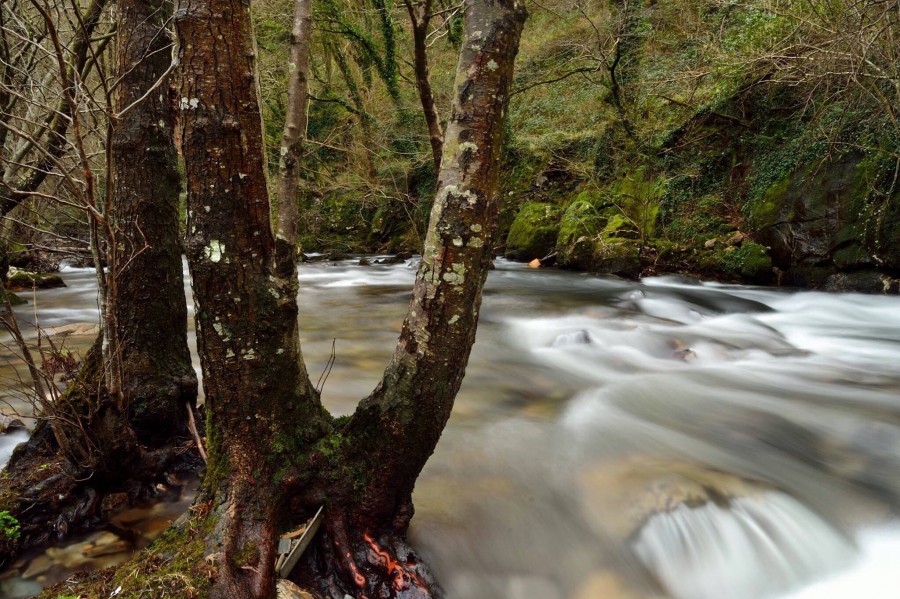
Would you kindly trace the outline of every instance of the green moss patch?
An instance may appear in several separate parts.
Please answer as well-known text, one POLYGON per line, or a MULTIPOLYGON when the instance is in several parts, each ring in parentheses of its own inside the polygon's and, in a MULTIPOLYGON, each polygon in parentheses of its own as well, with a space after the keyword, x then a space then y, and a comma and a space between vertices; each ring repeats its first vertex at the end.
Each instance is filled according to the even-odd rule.
POLYGON ((511 227, 507 241, 506 257, 510 259, 527 261, 537 258, 541 258, 552 252, 556 245, 560 229, 561 210, 556 205, 532 202, 528 202, 523 205, 511 227))

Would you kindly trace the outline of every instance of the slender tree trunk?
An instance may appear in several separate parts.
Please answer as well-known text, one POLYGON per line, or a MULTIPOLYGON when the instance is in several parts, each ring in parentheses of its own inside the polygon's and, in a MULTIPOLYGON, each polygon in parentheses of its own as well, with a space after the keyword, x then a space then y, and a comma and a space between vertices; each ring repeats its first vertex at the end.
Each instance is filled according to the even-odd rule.
POLYGON ((120 116, 115 124, 112 143, 114 212, 111 217, 118 238, 114 251, 116 301, 110 306, 115 316, 116 347, 123 375, 122 391, 130 423, 142 442, 156 444, 187 433, 185 404, 192 405, 196 401, 197 382, 187 344, 187 312, 184 290, 178 220, 180 181, 174 139, 175 112, 170 97, 171 38, 166 27, 173 11, 168 0, 119 0, 117 59, 118 85, 114 108, 120 116))
POLYGON ((427 40, 428 28, 431 16, 432 0, 423 0, 415 4, 412 0, 404 0, 410 16, 414 46, 414 67, 417 89, 428 131, 433 158, 435 176, 439 174, 441 165, 443 146, 443 134, 430 80, 427 49, 427 40))
POLYGON ((454 99, 436 197, 413 295, 395 352, 378 388, 361 404, 344 431, 356 441, 347 451, 369 468, 366 493, 359 493, 357 520, 392 523, 398 507, 406 503, 419 473, 433 451, 450 414, 474 342, 483 286, 491 261, 499 211, 498 184, 502 130, 519 38, 527 15, 523 3, 515 0, 469 0, 466 5, 466 40, 460 53, 454 99))
POLYGON ((300 177, 300 165, 303 155, 308 123, 308 90, 310 55, 311 23, 311 0, 295 0, 293 17, 291 47, 288 74, 287 109, 280 153, 278 192, 278 223, 277 236, 296 246, 297 240, 300 177))

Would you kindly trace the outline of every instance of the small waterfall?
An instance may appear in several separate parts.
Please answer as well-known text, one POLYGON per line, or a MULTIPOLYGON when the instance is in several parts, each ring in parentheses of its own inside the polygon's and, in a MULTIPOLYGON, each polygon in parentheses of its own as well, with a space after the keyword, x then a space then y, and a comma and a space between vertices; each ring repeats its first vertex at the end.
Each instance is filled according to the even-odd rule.
POLYGON ((29 433, 23 430, 19 430, 6 434, 0 435, 0 470, 5 467, 15 447, 19 444, 28 440, 29 433))
POLYGON ((671 594, 679 599, 758 599, 771 596, 802 585, 817 577, 849 567, 856 558, 856 550, 845 537, 821 518, 790 496, 776 491, 767 491, 754 496, 737 498, 724 505, 710 502, 696 508, 681 504, 671 511, 654 515, 641 530, 634 542, 634 548, 640 559, 671 594))

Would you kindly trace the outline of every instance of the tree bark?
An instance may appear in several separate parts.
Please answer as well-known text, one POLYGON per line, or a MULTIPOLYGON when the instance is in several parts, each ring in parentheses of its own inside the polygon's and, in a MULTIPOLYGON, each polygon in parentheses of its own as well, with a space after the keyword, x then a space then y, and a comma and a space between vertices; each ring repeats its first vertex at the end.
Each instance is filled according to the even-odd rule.
MULTIPOLYGON (((476 331, 482 291, 491 261, 499 214, 498 185, 502 131, 519 38, 527 15, 523 3, 512 0, 470 0, 466 6, 466 40, 460 53, 454 99, 436 197, 422 259, 409 309, 394 354, 381 382, 371 396, 364 400, 346 428, 359 440, 366 463, 381 475, 371 477, 383 491, 365 495, 378 498, 411 492, 416 477, 434 448, 452 409, 453 401, 461 383, 476 331)), ((377 516, 386 506, 371 505, 365 511, 377 516)))
POLYGON ((519 39, 527 14, 523 3, 512 0, 469 0, 466 4, 466 40, 460 53, 452 112, 448 127, 436 198, 413 295, 393 357, 378 387, 359 407, 345 427, 337 433, 337 454, 327 466, 334 471, 323 479, 320 497, 329 509, 325 536, 306 564, 309 571, 319 573, 305 580, 317 584, 326 596, 340 596, 341 591, 374 596, 425 597, 439 594, 425 569, 403 540, 413 512, 411 496, 417 477, 434 450, 449 417, 474 342, 483 286, 490 264, 499 215, 498 184, 502 133, 519 39))
POLYGON ((198 385, 187 345, 187 310, 185 301, 178 219, 180 184, 174 138, 175 111, 170 98, 171 39, 166 26, 173 12, 168 0, 119 0, 117 59, 118 85, 114 108, 118 116, 112 139, 112 190, 115 208, 111 220, 118 239, 109 262, 117 266, 113 283, 117 296, 110 306, 114 313, 116 344, 123 375, 124 411, 141 442, 158 446, 175 436, 187 436, 185 404, 194 405, 198 385))
POLYGON ((310 59, 311 19, 311 0, 295 0, 292 27, 291 48, 288 72, 287 108, 280 152, 278 191, 278 223, 277 236, 294 245, 297 243, 300 178, 300 164, 303 154, 308 125, 308 90, 310 59))
MULTIPOLYGON (((118 337, 113 347, 125 402, 121 402, 104 384, 111 366, 99 338, 85 358, 85 364, 60 398, 47 407, 46 420, 40 422, 28 443, 15 451, 0 484, 0 497, 7 499, 0 506, 19 520, 23 530, 19 545, 0 553, 0 564, 24 547, 44 542, 54 535, 65 536, 98 521, 101 502, 106 493, 126 490, 135 498, 151 495, 175 459, 191 461, 173 446, 187 437, 185 403, 192 405, 196 398, 196 380, 186 342, 187 321, 178 233, 178 206, 179 182, 173 133, 174 112, 169 102, 166 76, 171 63, 170 40, 165 29, 172 12, 165 0, 120 0, 118 5, 117 90, 113 109, 122 116, 114 124, 111 147, 113 214, 109 214, 117 236, 110 245, 108 278, 116 292, 108 306, 117 327, 104 333, 118 337)), ((196 463, 178 465, 196 470, 196 463)))

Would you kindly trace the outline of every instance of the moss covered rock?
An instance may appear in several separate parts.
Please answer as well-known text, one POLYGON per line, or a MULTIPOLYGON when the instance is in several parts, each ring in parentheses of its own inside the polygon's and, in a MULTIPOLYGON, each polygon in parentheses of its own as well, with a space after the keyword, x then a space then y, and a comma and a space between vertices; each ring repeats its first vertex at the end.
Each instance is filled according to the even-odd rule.
POLYGON ((634 240, 628 239, 581 236, 573 242, 564 246, 564 251, 560 251, 558 264, 563 268, 575 270, 584 270, 604 274, 615 274, 631 277, 637 276, 641 270, 640 243, 634 240))
POLYGON ((697 253, 696 263, 701 274, 719 279, 726 279, 759 284, 768 284, 773 282, 774 278, 773 264, 766 248, 758 243, 750 242, 744 242, 740 247, 732 246, 700 250, 697 253))
POLYGON ((514 260, 522 260, 526 261, 546 256, 554 250, 560 230, 560 221, 561 211, 559 207, 551 204, 532 202, 527 202, 521 208, 510 229, 507 241, 506 258, 514 260))
POLYGON ((766 248, 757 243, 748 242, 742 244, 739 248, 725 251, 724 265, 727 271, 751 282, 762 284, 770 283, 773 278, 773 265, 766 248))
POLYGON ((0 293, 4 294, 9 301, 11 306, 16 306, 26 304, 28 301, 20 297, 16 294, 4 288, 0 284, 0 293))
POLYGON ((41 274, 22 270, 17 270, 10 273, 8 280, 8 286, 13 289, 33 289, 31 288, 46 289, 57 288, 66 286, 61 276, 54 273, 41 274))
POLYGON ((606 274, 617 274, 627 276, 636 276, 641 272, 640 244, 633 240, 627 239, 612 238, 604 240, 600 240, 595 249, 593 271, 606 274))
POLYGON ((556 249, 560 257, 560 264, 570 262, 569 267, 578 268, 579 257, 583 252, 585 242, 599 235, 605 228, 609 220, 605 212, 597 208, 587 199, 583 198, 583 193, 567 207, 560 223, 556 249))

